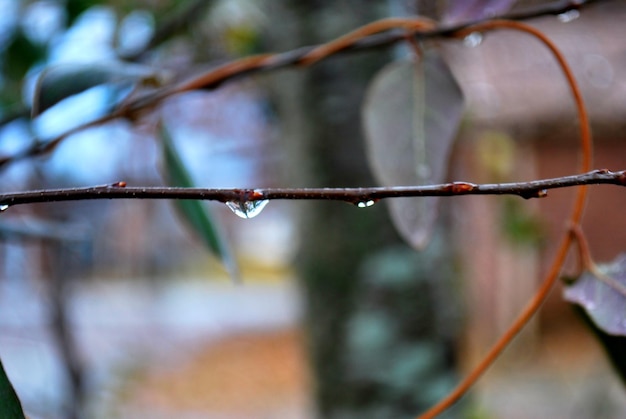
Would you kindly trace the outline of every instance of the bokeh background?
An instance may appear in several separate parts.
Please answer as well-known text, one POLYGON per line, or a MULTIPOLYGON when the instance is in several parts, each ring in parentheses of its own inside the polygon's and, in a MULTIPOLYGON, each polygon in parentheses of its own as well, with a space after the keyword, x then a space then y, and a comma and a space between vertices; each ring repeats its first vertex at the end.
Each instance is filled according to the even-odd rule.
MULTIPOLYGON (((235 284, 170 201, 123 200, 39 204, 10 208, 0 214, 0 356, 30 418, 411 418, 443 396, 501 334, 532 295, 554 251, 574 191, 562 189, 539 201, 491 197, 459 197, 443 200, 435 234, 427 248, 418 253, 403 242, 392 225, 384 203, 362 209, 341 203, 273 201, 255 219, 241 220, 219 203, 205 205, 235 253, 243 283, 235 284)), ((17 160, 0 168, 0 188, 3 192, 109 184, 122 180, 135 187, 165 185, 161 142, 155 129, 155 114, 163 118, 197 187, 350 187, 374 185, 363 143, 360 109, 368 82, 387 63, 408 53, 400 47, 334 57, 313 67, 284 70, 243 78, 211 91, 197 91, 170 98, 151 114, 134 121, 119 120, 72 135, 46 156, 17 160)), ((324 42, 381 17, 419 13, 444 21, 481 17, 451 1, 340 1, 0 0, 0 156, 11 156, 102 114, 134 88, 123 84, 100 85, 61 102, 33 120, 29 119, 35 83, 42 69, 54 65, 119 65, 122 61, 150 66, 176 80, 248 54, 291 49, 324 42)), ((578 159, 577 120, 566 85, 550 55, 534 40, 522 34, 501 32, 440 45, 466 97, 467 112, 450 160, 449 179, 477 182, 520 181, 575 173, 578 159)), ((557 292, 501 359, 447 417, 498 418, 618 418, 626 416, 624 388, 604 357, 602 349, 557 292)), ((596 143, 595 168, 625 169, 626 87, 626 8, 621 1, 601 1, 575 14, 542 17, 532 21, 561 47, 581 85, 592 118, 596 143)), ((626 193, 613 186, 592 187, 584 225, 595 258, 609 262, 626 248, 626 193)), ((515 8, 542 2, 520 1, 515 8)), ((494 1, 493 8, 512 4, 494 1)))

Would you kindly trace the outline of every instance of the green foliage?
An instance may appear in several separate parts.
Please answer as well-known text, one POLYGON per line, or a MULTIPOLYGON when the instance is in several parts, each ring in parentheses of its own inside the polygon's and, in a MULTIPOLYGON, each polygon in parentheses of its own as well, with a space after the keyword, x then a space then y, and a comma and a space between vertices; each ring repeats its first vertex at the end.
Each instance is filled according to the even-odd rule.
POLYGON ((540 218, 531 213, 529 213, 523 205, 524 202, 517 198, 505 197, 503 201, 501 212, 501 219, 503 232, 506 238, 511 242, 515 244, 533 246, 539 246, 544 242, 545 236, 545 231, 540 218))
POLYGON ((241 25, 240 26, 230 27, 226 29, 224 36, 224 40, 227 46, 228 51, 240 56, 249 55, 258 52, 260 39, 257 29, 251 26, 241 25))
POLYGON ((20 401, 9 380, 4 369, 1 360, 0 363, 0 417, 3 419, 23 419, 25 418, 20 401))
POLYGON ((144 85, 160 85, 165 75, 161 72, 148 66, 113 61, 104 63, 76 64, 70 64, 53 66, 42 71, 36 86, 33 100, 32 115, 36 116, 64 99, 93 87, 104 84, 127 85, 139 84, 144 85))
POLYGON ((30 41, 21 30, 17 30, 14 34, 7 48, 4 52, 4 76, 14 80, 21 80, 27 72, 34 64, 46 57, 46 48, 30 41))
POLYGON ((67 20, 68 27, 72 25, 77 18, 85 11, 93 6, 97 5, 102 3, 102 1, 96 0, 66 0, 66 4, 67 20))
MULTIPOLYGON (((217 257, 224 265, 233 279, 238 281, 239 277, 238 269, 227 242, 222 237, 217 226, 213 220, 208 210, 200 201, 194 200, 176 200, 175 204, 180 213, 188 224, 193 230, 203 241, 211 253, 217 257)), ((193 181, 177 151, 170 135, 166 127, 161 123, 160 135, 162 140, 164 156, 164 160, 167 178, 171 186, 188 187, 193 187, 193 181)))

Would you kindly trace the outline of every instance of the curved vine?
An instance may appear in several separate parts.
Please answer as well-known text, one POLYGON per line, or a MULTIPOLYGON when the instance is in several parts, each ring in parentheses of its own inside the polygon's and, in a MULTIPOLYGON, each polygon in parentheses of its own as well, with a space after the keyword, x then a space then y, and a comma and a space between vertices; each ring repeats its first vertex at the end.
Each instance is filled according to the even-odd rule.
MULTIPOLYGON (((561 240, 552 263, 540 287, 510 327, 495 343, 479 363, 457 386, 451 393, 430 409, 416 418, 420 419, 429 419, 435 417, 450 407, 461 398, 489 367, 535 314, 546 299, 557 280, 572 242, 572 236, 568 230, 561 240)), ((559 65, 568 83, 575 102, 580 126, 582 157, 580 168, 581 173, 591 168, 593 151, 591 130, 588 116, 580 90, 571 70, 564 57, 557 47, 547 36, 537 29, 524 23, 505 20, 494 20, 469 27, 454 34, 456 36, 462 38, 474 32, 481 32, 499 29, 512 29, 527 33, 537 38, 549 49, 559 65)), ((587 194, 587 187, 583 185, 578 187, 577 193, 569 219, 569 225, 579 227, 585 206, 587 194)))

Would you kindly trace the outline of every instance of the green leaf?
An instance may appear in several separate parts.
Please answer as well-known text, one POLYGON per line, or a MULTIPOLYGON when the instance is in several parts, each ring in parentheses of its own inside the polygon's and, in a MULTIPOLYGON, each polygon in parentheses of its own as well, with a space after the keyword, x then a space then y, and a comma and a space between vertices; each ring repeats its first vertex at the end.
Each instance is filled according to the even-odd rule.
POLYGON ((23 419, 25 418, 20 401, 6 374, 1 361, 0 362, 0 417, 4 419, 23 419))
POLYGON ((46 48, 40 45, 35 44, 29 40, 22 30, 16 30, 4 52, 4 60, 3 64, 4 76, 14 80, 21 80, 31 67, 39 61, 44 59, 46 54, 46 48))
POLYGON ((153 86, 162 84, 167 77, 164 73, 148 66, 119 62, 107 62, 103 63, 77 64, 63 64, 50 67, 43 70, 38 79, 34 93, 32 111, 32 118, 37 116, 64 99, 93 87, 104 84, 126 84, 130 86, 136 84, 153 86))
MULTIPOLYGON (((193 200, 176 200, 175 203, 177 208, 188 224, 193 230, 203 241, 211 253, 221 260, 233 280, 238 281, 239 275, 238 268, 236 264, 229 245, 221 235, 217 226, 212 219, 208 208, 203 205, 201 201, 193 200)), ((160 133, 162 141, 164 154, 164 160, 167 178, 171 186, 186 187, 194 187, 191 177, 188 172, 173 143, 171 136, 164 123, 160 123, 160 133)))
MULTIPOLYGON (((369 165, 378 181, 383 186, 398 186, 435 184, 444 182, 447 174, 449 154, 462 117, 464 104, 463 95, 452 73, 436 51, 425 51, 421 59, 395 62, 382 69, 369 86, 362 113, 369 165)), ((433 232, 437 216, 439 199, 435 197, 422 198, 402 198, 388 201, 392 220, 402 236, 416 248, 424 248, 433 232)))
POLYGON ((65 4, 68 22, 68 27, 72 25, 77 18, 84 12, 93 6, 103 3, 99 0, 66 0, 65 4))

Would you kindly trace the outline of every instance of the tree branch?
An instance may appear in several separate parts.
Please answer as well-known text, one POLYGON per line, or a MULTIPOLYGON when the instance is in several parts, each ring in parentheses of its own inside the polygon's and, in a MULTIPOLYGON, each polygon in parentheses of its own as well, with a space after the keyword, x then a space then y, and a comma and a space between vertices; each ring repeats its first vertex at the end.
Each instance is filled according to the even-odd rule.
POLYGON ((582 174, 524 182, 489 184, 477 184, 465 182, 455 182, 435 185, 396 187, 346 188, 284 188, 250 189, 182 188, 174 187, 127 187, 125 182, 118 182, 113 184, 81 188, 51 189, 0 194, 0 211, 14 205, 49 202, 109 199, 174 199, 205 200, 223 202, 241 202, 265 200, 318 200, 341 201, 362 206, 369 206, 382 199, 409 197, 479 195, 516 195, 526 199, 546 197, 548 190, 575 186, 597 184, 607 184, 626 186, 626 170, 613 172, 603 168, 582 174))
MULTIPOLYGON (((311 52, 328 44, 312 45, 281 53, 246 57, 242 59, 228 63, 206 73, 183 82, 177 86, 171 86, 137 99, 125 107, 128 113, 133 114, 149 106, 153 106, 172 95, 186 91, 198 89, 210 89, 215 88, 227 81, 253 73, 271 71, 283 68, 306 65, 306 60, 311 52)), ((563 0, 543 5, 529 7, 516 12, 453 25, 425 29, 414 32, 412 36, 419 40, 446 37, 453 37, 456 33, 469 27, 495 19, 502 20, 524 20, 551 15, 558 15, 604 0, 563 0)), ((407 33, 406 29, 396 30, 391 29, 383 33, 374 34, 360 38, 333 53, 356 52, 389 46, 406 39, 407 33)))
MULTIPOLYGON (((135 119, 138 115, 173 95, 195 89, 213 89, 224 83, 253 73, 266 72, 296 66, 302 66, 305 59, 311 52, 327 44, 303 47, 282 53, 247 57, 220 66, 206 73, 201 74, 176 85, 163 87, 162 89, 139 96, 127 102, 109 114, 64 133, 44 143, 39 142, 15 156, 0 157, 0 169, 15 161, 48 153, 71 134, 119 118, 135 119)), ((463 23, 412 32, 412 36, 418 39, 426 39, 442 37, 453 37, 457 33, 477 24, 494 19, 515 20, 524 20, 551 15, 557 15, 605 0, 562 0, 542 5, 529 7, 516 12, 463 23)), ((332 53, 341 53, 354 52, 389 46, 398 42, 406 40, 407 30, 392 30, 355 39, 352 43, 332 53)))

